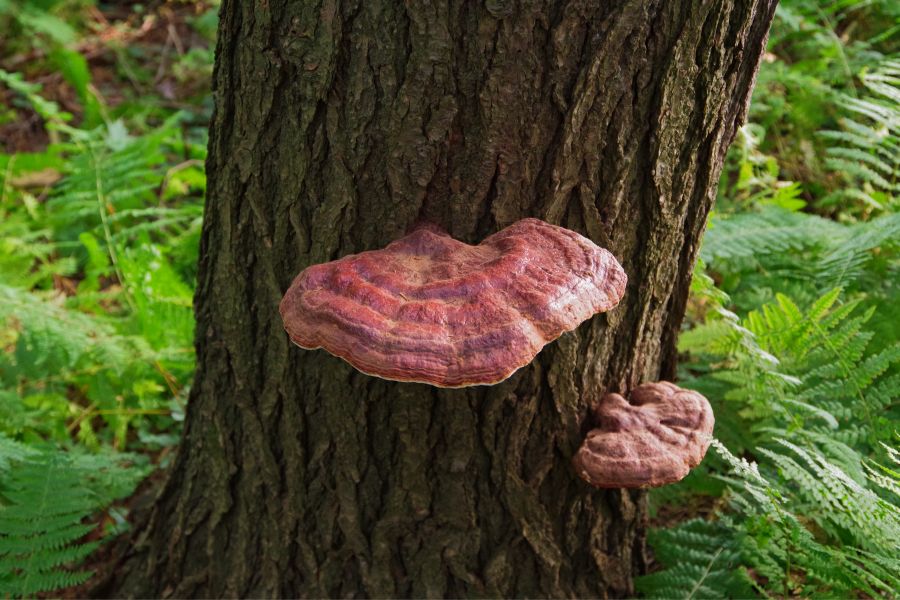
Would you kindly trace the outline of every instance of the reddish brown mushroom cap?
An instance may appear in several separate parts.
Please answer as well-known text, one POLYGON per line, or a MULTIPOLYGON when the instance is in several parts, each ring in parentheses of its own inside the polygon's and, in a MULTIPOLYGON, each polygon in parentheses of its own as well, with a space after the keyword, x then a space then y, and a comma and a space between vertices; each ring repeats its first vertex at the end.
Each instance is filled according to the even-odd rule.
POLYGON ((380 250, 365 252, 307 268, 297 276, 279 305, 285 328, 293 342, 306 349, 323 348, 366 373, 391 380, 422 382, 446 388, 498 383, 532 360, 543 346, 597 313, 614 308, 624 293, 627 277, 613 255, 577 233, 534 219, 524 219, 489 237, 477 246, 470 246, 433 227, 420 228, 380 250))
POLYGON ((597 428, 590 431, 573 460, 577 473, 591 485, 604 488, 628 488, 661 486, 681 480, 702 460, 710 443, 714 424, 713 412, 706 398, 697 392, 680 388, 670 382, 644 383, 633 390, 628 400, 616 393, 606 394, 594 410, 594 422, 597 428))

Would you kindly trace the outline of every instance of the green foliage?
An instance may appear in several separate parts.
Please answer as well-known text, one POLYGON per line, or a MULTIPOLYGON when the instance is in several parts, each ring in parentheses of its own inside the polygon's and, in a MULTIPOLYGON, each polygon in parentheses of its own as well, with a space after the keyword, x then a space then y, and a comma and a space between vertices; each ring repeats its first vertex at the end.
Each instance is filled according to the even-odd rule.
MULTIPOLYGON (((57 103, 47 100, 40 95, 41 89, 40 85, 27 82, 20 73, 10 73, 0 68, 0 81, 13 91, 21 95, 31 108, 44 120, 49 131, 63 130, 72 133, 78 131, 69 127, 65 124, 72 119, 72 115, 61 110, 57 103)), ((10 160, 16 157, 5 157, 4 163, 8 165, 10 160)))
POLYGON ((700 363, 718 365, 715 371, 688 378, 690 384, 720 399, 720 436, 729 446, 741 450, 770 436, 772 431, 784 431, 802 435, 820 434, 861 449, 876 448, 880 441, 890 439, 899 409, 893 401, 900 393, 900 343, 896 342, 879 349, 870 348, 875 333, 863 329, 874 313, 874 308, 861 312, 857 309, 862 300, 836 306, 840 288, 822 295, 805 312, 786 296, 777 295, 776 300, 740 320, 720 307, 705 322, 681 337, 679 349, 693 354, 700 363))
MULTIPOLYGON (((740 130, 720 182, 718 205, 703 245, 680 349, 683 354, 682 383, 704 392, 714 404, 717 420, 715 451, 683 483, 653 492, 654 505, 713 506, 715 510, 649 533, 660 569, 637 582, 644 595, 670 598, 771 596, 892 597, 897 591, 900 488, 896 425, 900 392, 900 217, 897 200, 900 109, 899 5, 889 0, 782 0, 750 109, 750 122, 740 130)), ((0 125, 37 116, 49 141, 0 158, 0 595, 29 596, 82 582, 88 574, 78 565, 110 528, 96 525, 105 506, 129 493, 157 450, 175 441, 193 369, 191 305, 205 185, 203 167, 212 45, 185 47, 166 30, 166 47, 145 47, 124 20, 106 30, 90 16, 117 4, 87 0, 0 0, 1 83, 11 101, 0 113, 0 125), (92 62, 99 48, 112 72, 92 62)), ((215 8, 195 3, 182 23, 208 41, 215 37, 215 8)), ((172 12, 193 3, 184 1, 165 5, 172 12)))
POLYGON ((661 569, 639 580, 638 588, 650 597, 894 597, 900 588, 900 495, 896 425, 900 420, 900 304, 898 300, 900 225, 896 196, 900 168, 898 59, 894 40, 900 15, 896 3, 847 1, 829 3, 795 0, 781 3, 750 113, 752 122, 742 128, 728 158, 719 189, 718 208, 705 238, 693 285, 687 325, 679 340, 682 384, 702 392, 712 401, 717 418, 715 450, 683 483, 651 494, 653 506, 683 505, 682 513, 699 504, 717 506, 715 512, 651 532, 650 539, 661 569))
POLYGON ((72 129, 55 103, 42 99, 37 88, 9 75, 6 80, 62 134, 58 142, 39 155, 5 157, 0 227, 7 252, 0 262, 0 333, 8 350, 0 354, 0 395, 4 400, 0 430, 23 439, 66 439, 72 434, 93 449, 108 441, 123 448, 134 425, 140 435, 151 436, 156 428, 169 429, 180 416, 193 364, 192 347, 193 318, 191 312, 192 289, 182 279, 192 274, 202 211, 199 197, 190 194, 203 191, 202 170, 203 147, 185 144, 178 113, 144 135, 131 136, 120 120, 94 130, 72 129), (50 185, 42 202, 35 201, 29 186, 44 177, 50 185), (69 295, 51 290, 72 275, 69 295))
POLYGON ((750 597, 753 592, 753 583, 742 563, 741 541, 735 537, 728 523, 698 519, 689 519, 669 529, 654 530, 650 533, 649 541, 656 551, 656 559, 670 568, 639 578, 636 582, 637 590, 648 597, 718 599, 723 597, 738 598, 750 597))
MULTIPOLYGON (((639 589, 650 597, 687 598, 748 597, 753 586, 762 593, 806 597, 852 597, 862 592, 872 597, 891 597, 900 586, 900 507, 888 502, 867 486, 882 490, 898 484, 896 471, 878 466, 885 477, 870 467, 870 474, 861 483, 848 475, 839 466, 791 442, 777 439, 778 449, 761 451, 767 462, 759 465, 734 456, 717 440, 712 445, 731 474, 721 477, 729 483, 728 499, 732 508, 714 520, 693 519, 671 529, 654 532, 651 538, 660 561, 672 567, 637 580, 639 589)), ((897 453, 890 449, 896 466, 897 453)))
POLYGON ((896 172, 897 82, 896 76, 898 17, 897 3, 889 0, 845 0, 830 2, 815 0, 790 0, 779 3, 770 37, 769 54, 760 74, 750 111, 760 149, 764 153, 777 155, 777 166, 789 179, 800 183, 804 199, 831 216, 860 216, 891 209, 896 195, 896 178, 887 169, 896 172))
POLYGON ((196 232, 200 226, 201 208, 197 200, 171 205, 159 198, 159 184, 166 178, 169 153, 183 149, 175 119, 146 135, 132 138, 118 122, 99 130, 74 133, 54 150, 60 158, 57 181, 46 202, 28 206, 28 191, 18 194, 14 187, 1 208, 9 217, 0 226, 0 231, 10 231, 7 242, 10 252, 0 264, 0 274, 9 285, 0 286, 0 294, 6 301, 0 312, 9 351, 0 354, 0 392, 7 400, 2 410, 7 417, 0 430, 17 436, 63 438, 74 432, 88 446, 98 447, 97 423, 103 423, 117 446, 124 447, 132 422, 159 427, 182 411, 186 380, 192 370, 192 291, 179 272, 189 273, 196 256, 196 232), (54 287, 60 277, 82 272, 74 297, 34 289, 54 287), (160 414, 154 421, 141 418, 160 414))
POLYGON ((65 18, 68 9, 85 7, 66 6, 72 2, 39 2, 15 0, 0 0, 0 27, 5 20, 10 29, 21 29, 17 33, 28 40, 33 47, 46 53, 50 63, 74 89, 84 110, 84 124, 91 126, 99 125, 102 108, 98 96, 94 93, 91 81, 91 74, 85 57, 73 48, 79 38, 78 31, 65 18))
POLYGON ((871 71, 864 71, 860 77, 867 95, 859 97, 842 96, 838 103, 848 115, 840 120, 840 129, 823 131, 819 134, 826 143, 824 164, 827 170, 837 175, 844 185, 823 198, 819 204, 828 207, 857 204, 864 210, 896 209, 898 187, 897 174, 900 170, 900 60, 886 60, 871 71))
MULTIPOLYGON (((894 439, 900 393, 900 343, 874 345, 876 333, 866 328, 878 305, 863 310, 864 297, 839 305, 840 289, 831 290, 802 309, 783 294, 742 319, 725 308, 730 299, 701 272, 694 286, 695 297, 703 300, 707 312, 703 322, 681 336, 679 349, 694 358, 685 368, 685 383, 710 397, 717 417, 718 456, 708 456, 703 469, 682 485, 698 493, 724 494, 732 508, 717 515, 715 522, 693 525, 715 537, 706 546, 741 555, 740 563, 762 593, 809 596, 889 595, 896 588, 900 527, 900 498, 896 493, 896 472, 871 460, 874 455, 896 462, 898 454, 885 444, 894 439), (735 459, 727 447, 742 455, 759 456, 759 465, 735 459), (705 479, 723 481, 724 488, 702 483, 705 479), (721 472, 731 469, 738 477, 723 477, 721 472)), ((687 597, 732 595, 738 573, 719 565, 728 578, 719 581, 700 559, 684 553, 680 562, 666 558, 685 545, 680 526, 655 536, 658 561, 670 567, 643 580, 642 589, 650 595, 663 595, 667 585, 687 597), (702 574, 710 593, 686 593, 702 574), (684 577, 684 585, 676 586, 671 577, 684 577)), ((656 498, 671 501, 679 498, 669 490, 656 498)))
MULTIPOLYGON (((169 46, 142 55, 138 43, 123 48, 115 39, 140 39, 128 22, 98 22, 92 0, 0 0, 0 85, 9 104, 0 112, 0 127, 14 125, 14 119, 39 120, 49 144, 39 135, 26 151, 0 155, 0 597, 28 597, 84 582, 90 573, 79 566, 105 537, 126 525, 124 512, 105 509, 115 500, 128 495, 154 462, 165 465, 169 455, 164 449, 176 442, 194 365, 192 298, 204 192, 206 94, 213 50, 202 43, 168 59, 169 46), (145 80, 124 73, 123 80, 110 82, 102 66, 111 54, 161 58, 145 80), (198 110, 183 96, 176 111, 148 93, 163 75, 201 95, 198 110), (108 105, 95 85, 97 52, 108 53, 101 61, 102 90, 118 98, 108 105)), ((215 31, 216 11, 180 5, 167 14, 166 23, 182 7, 203 36, 215 31)), ((144 23, 167 25, 157 15, 144 23)))
POLYGON ((0 434, 0 594, 6 596, 25 597, 81 583, 89 577, 89 572, 69 569, 69 565, 77 564, 96 548, 104 532, 88 520, 94 513, 111 502, 128 494, 139 480, 146 475, 147 469, 132 463, 140 458, 125 454, 80 454, 20 444, 0 434))

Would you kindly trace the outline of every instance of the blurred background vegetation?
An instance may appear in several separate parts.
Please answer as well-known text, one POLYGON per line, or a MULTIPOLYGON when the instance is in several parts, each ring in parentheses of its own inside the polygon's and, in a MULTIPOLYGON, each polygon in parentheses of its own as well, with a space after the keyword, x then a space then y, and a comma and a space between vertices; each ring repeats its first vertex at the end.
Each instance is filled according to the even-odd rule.
MULTIPOLYGON (((642 594, 671 598, 774 596, 894 597, 900 589, 900 407, 900 203, 897 199, 900 156, 900 4, 894 0, 783 0, 778 10, 747 121, 731 148, 697 269, 682 337, 680 383, 708 395, 717 413, 716 441, 704 463, 683 482, 651 493, 653 572, 637 581, 642 594)), ((0 0, 0 596, 28 596, 65 588, 74 596, 104 558, 101 542, 128 527, 128 498, 146 476, 152 486, 178 439, 194 365, 192 299, 205 188, 204 169, 217 1, 0 0)))

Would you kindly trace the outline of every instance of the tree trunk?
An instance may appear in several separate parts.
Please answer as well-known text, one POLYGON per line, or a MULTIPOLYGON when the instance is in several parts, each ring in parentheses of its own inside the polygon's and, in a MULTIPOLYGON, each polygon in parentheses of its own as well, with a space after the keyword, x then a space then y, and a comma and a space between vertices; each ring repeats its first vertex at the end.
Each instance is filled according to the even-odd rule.
POLYGON ((637 491, 595 491, 577 478, 569 462, 583 437, 588 406, 603 393, 674 375, 675 345, 698 247, 727 146, 743 119, 774 8, 775 0, 570 2, 334 0, 320 2, 223 0, 214 80, 215 113, 211 129, 208 196, 196 300, 198 368, 180 450, 165 486, 103 593, 146 597, 393 596, 589 597, 632 593, 632 576, 643 568, 644 493, 637 491), (277 305, 294 276, 306 266, 390 243, 419 218, 442 224, 455 238, 473 243, 527 215, 577 230, 613 252, 630 277, 623 303, 545 348, 534 362, 500 385, 453 390, 390 382, 364 375, 323 351, 304 351, 288 343, 277 305))

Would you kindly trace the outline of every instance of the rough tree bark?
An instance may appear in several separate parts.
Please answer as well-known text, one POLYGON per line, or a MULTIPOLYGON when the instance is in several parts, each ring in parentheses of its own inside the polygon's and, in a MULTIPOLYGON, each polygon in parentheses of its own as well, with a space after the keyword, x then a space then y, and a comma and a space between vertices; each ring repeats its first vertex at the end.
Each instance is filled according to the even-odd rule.
POLYGON ((593 491, 575 476, 569 460, 582 439, 587 407, 603 393, 674 375, 675 345, 695 258, 727 146, 743 119, 774 8, 775 0, 555 1, 358 1, 223 0, 214 81, 215 105, 208 164, 209 188, 196 303, 198 368, 178 458, 148 517, 104 590, 114 596, 595 596, 628 594, 643 563, 644 495, 636 491, 593 491), (276 310, 283 292, 302 267, 390 243, 420 217, 442 224, 454 237, 472 243, 526 215, 580 231, 616 254, 631 279, 622 305, 548 346, 532 364, 498 386, 451 390, 385 381, 363 375, 324 352, 291 347, 276 310))

